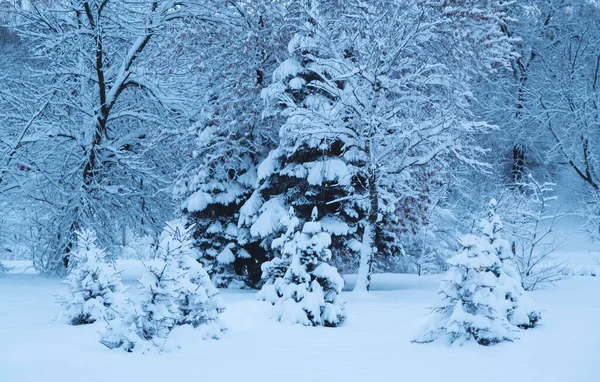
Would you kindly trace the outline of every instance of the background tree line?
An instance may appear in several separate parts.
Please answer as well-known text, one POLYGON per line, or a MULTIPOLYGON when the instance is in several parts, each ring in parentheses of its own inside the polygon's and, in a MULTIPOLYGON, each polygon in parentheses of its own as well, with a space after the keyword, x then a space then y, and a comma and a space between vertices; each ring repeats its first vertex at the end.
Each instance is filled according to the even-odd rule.
MULTIPOLYGON (((599 133, 600 6, 596 1, 550 0, 418 0, 329 1, 235 0, 52 0, 0 1, 0 175, 1 231, 3 248, 31 257, 37 270, 46 275, 64 275, 78 230, 95 229, 100 244, 115 258, 129 252, 132 238, 156 237, 166 221, 179 214, 188 218, 201 261, 217 286, 255 286, 261 282, 261 264, 282 255, 273 241, 285 233, 290 217, 309 222, 316 206, 323 229, 331 235, 332 262, 343 272, 359 272, 359 288, 368 289, 371 271, 434 273, 444 269, 447 256, 458 248, 457 234, 471 231, 491 196, 498 197, 500 214, 507 217, 513 252, 521 256, 521 273, 550 272, 536 256, 545 256, 538 239, 551 233, 557 216, 551 209, 553 183, 564 168, 582 181, 580 211, 592 236, 600 233, 597 161, 599 133)), ((136 249, 142 257, 153 251, 140 245, 136 249)))

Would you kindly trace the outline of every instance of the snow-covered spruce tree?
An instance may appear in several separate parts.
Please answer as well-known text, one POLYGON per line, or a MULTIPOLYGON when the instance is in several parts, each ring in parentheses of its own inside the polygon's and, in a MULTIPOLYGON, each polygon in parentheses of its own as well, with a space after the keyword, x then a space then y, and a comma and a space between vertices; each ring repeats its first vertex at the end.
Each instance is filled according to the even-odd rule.
POLYGON ((155 257, 146 264, 146 269, 140 281, 138 301, 123 309, 121 316, 109 322, 106 330, 102 335, 101 343, 110 348, 121 348, 129 352, 140 343, 162 346, 175 326, 188 324, 203 331, 204 338, 219 338, 223 328, 219 320, 219 315, 224 309, 221 299, 216 296, 218 292, 211 283, 207 273, 191 254, 192 250, 192 241, 190 237, 190 231, 180 219, 168 223, 161 236, 160 244, 155 257))
POLYGON ((492 199, 488 205, 487 218, 483 220, 481 224, 482 238, 502 263, 502 271, 499 277, 500 284, 495 291, 499 299, 503 298, 508 301, 506 308, 506 315, 510 323, 521 328, 530 328, 536 325, 541 319, 541 312, 537 311, 531 299, 524 290, 515 257, 511 250, 509 242, 501 236, 503 225, 500 218, 496 212, 498 205, 496 200, 492 199))
POLYGON ((480 235, 469 234, 460 239, 463 248, 459 254, 447 260, 451 268, 440 285, 440 295, 442 299, 434 308, 433 314, 419 335, 415 337, 414 342, 430 342, 443 337, 451 343, 475 340, 483 346, 514 339, 513 332, 521 328, 532 328, 541 318, 541 313, 535 310, 531 300, 522 287, 520 277, 508 242, 501 237, 502 223, 496 212, 497 201, 493 198, 489 203, 486 217, 482 219, 479 227, 480 235))
POLYGON ((265 262, 261 265, 263 286, 257 294, 257 299, 267 301, 273 304, 280 298, 278 292, 285 281, 283 279, 287 271, 290 266, 292 257, 297 252, 296 242, 294 238, 300 223, 294 212, 293 207, 290 207, 288 215, 282 217, 281 224, 285 227, 286 231, 278 238, 272 241, 272 249, 278 252, 272 260, 265 262))
POLYGON ((193 175, 179 182, 178 194, 187 195, 182 210, 194 225, 195 246, 198 250, 198 259, 209 273, 215 285, 220 288, 231 287, 247 287, 248 277, 245 264, 250 256, 246 250, 237 245, 238 232, 237 221, 240 204, 247 199, 256 176, 252 157, 243 153, 245 148, 240 143, 229 146, 230 142, 221 142, 223 151, 214 149, 215 140, 237 140, 230 135, 223 136, 211 122, 206 122, 210 124, 200 131, 196 149, 203 153, 194 162, 203 163, 200 167, 192 170, 193 175), (241 153, 233 153, 234 150, 241 150, 241 153))
POLYGON ((290 256, 290 264, 283 278, 277 279, 274 285, 278 297, 274 305, 274 315, 280 322, 297 323, 307 326, 324 326, 333 327, 338 326, 345 320, 344 303, 340 297, 344 282, 336 269, 327 263, 331 257, 331 252, 328 247, 331 243, 330 233, 324 232, 319 220, 316 206, 312 213, 312 221, 304 223, 302 230, 294 232, 293 236, 282 237, 279 245, 283 247, 282 251, 286 257, 290 256))
POLYGON ((72 259, 70 266, 71 270, 65 281, 68 287, 69 293, 62 301, 66 309, 66 315, 72 325, 90 324, 102 319, 114 319, 116 308, 125 300, 125 289, 121 282, 119 274, 112 264, 107 263, 104 250, 96 247, 96 234, 91 230, 85 230, 77 233, 78 242, 71 255, 72 259))
MULTIPOLYGON (((240 226, 249 228, 252 240, 267 249, 278 234, 279 221, 292 204, 301 222, 309 220, 310 211, 315 204, 323 214, 322 227, 331 234, 334 260, 348 264, 360 256, 357 290, 369 290, 374 254, 398 251, 398 230, 387 229, 386 224, 405 226, 422 224, 423 211, 398 208, 404 200, 414 197, 415 183, 423 180, 423 169, 445 169, 440 165, 449 155, 463 161, 478 152, 475 145, 464 144, 470 133, 487 126, 474 122, 469 110, 469 76, 457 65, 449 65, 438 54, 446 42, 437 29, 439 24, 449 25, 453 18, 464 14, 445 13, 424 2, 382 1, 301 1, 294 3, 303 17, 299 32, 289 41, 289 56, 274 73, 273 82, 264 92, 267 108, 266 114, 279 113, 286 121, 280 128, 280 144, 259 167, 257 190, 241 209, 240 226)), ((475 15, 472 20, 491 28, 496 19, 475 15)), ((448 53, 455 54, 466 51, 464 45, 450 44, 460 46, 462 50, 448 53)), ((485 62, 501 61, 505 56, 500 56, 485 62)), ((489 56, 484 48, 482 57, 489 56)))
POLYGON ((165 339, 180 317, 179 307, 177 305, 180 273, 177 258, 168 255, 168 251, 157 253, 156 257, 148 262, 144 273, 139 281, 139 295, 137 316, 134 320, 138 334, 142 339, 158 341, 165 339))
POLYGON ((159 247, 159 257, 166 258, 173 257, 177 262, 178 267, 176 280, 178 284, 176 302, 179 312, 175 325, 182 325, 189 324, 196 328, 202 326, 207 336, 217 338, 223 329, 219 320, 219 315, 224 309, 223 301, 218 296, 218 291, 212 283, 208 274, 196 259, 191 232, 194 228, 193 226, 186 228, 187 222, 179 218, 168 223, 161 236, 159 247))
POLYGON ((449 259, 450 269, 442 281, 440 288, 441 301, 434 307, 432 315, 413 341, 420 343, 432 342, 439 339, 458 344, 473 340, 482 345, 491 345, 505 341, 512 341, 514 337, 513 330, 518 330, 511 325, 506 316, 506 304, 504 298, 498 298, 497 289, 501 287, 502 261, 495 255, 495 250, 488 241, 484 238, 470 234, 461 238, 462 249, 459 254, 449 259))
POLYGON ((194 67, 199 73, 199 79, 204 97, 197 121, 191 129, 187 151, 194 154, 182 171, 176 190, 177 196, 183 198, 182 211, 194 226, 195 247, 199 249, 200 260, 218 288, 255 286, 260 280, 260 265, 264 260, 264 251, 248 250, 238 243, 238 227, 239 209, 252 193, 256 178, 256 167, 275 145, 276 130, 271 118, 261 118, 263 102, 259 94, 279 61, 289 38, 281 38, 288 20, 283 2, 276 0, 260 0, 248 2, 209 0, 202 4, 220 17, 220 23, 197 22, 196 30, 183 44, 197 53, 194 67))
POLYGON ((179 296, 178 291, 178 280, 176 279, 179 275, 177 260, 171 257, 163 258, 158 256, 145 263, 146 268, 144 274, 139 280, 139 296, 137 301, 128 300, 129 304, 125 305, 120 309, 119 314, 115 319, 107 321, 107 328, 101 335, 100 342, 111 349, 120 348, 129 352, 135 348, 144 349, 154 346, 162 346, 167 339, 168 335, 175 325, 180 316, 179 308, 176 303, 179 296))

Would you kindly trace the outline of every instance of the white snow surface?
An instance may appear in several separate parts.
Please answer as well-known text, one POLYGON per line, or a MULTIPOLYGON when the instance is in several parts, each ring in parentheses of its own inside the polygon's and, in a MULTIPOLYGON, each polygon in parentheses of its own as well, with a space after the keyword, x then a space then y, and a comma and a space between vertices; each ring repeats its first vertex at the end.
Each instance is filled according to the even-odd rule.
MULTIPOLYGON (((58 279, 46 279, 30 274, 24 274, 25 264, 6 261, 14 270, 0 278, 0 380, 9 382, 34 381, 54 382, 137 381, 151 382, 204 380, 217 381, 374 381, 408 380, 456 382, 495 381, 594 382, 600 380, 600 325, 600 277, 576 276, 560 282, 554 287, 533 292, 538 308, 543 309, 544 320, 538 328, 517 333, 519 339, 490 347, 470 343, 460 347, 450 347, 440 344, 411 344, 410 340, 425 318, 438 289, 441 276, 427 276, 380 274, 373 277, 373 291, 367 294, 343 293, 348 319, 338 328, 307 327, 276 322, 269 318, 270 303, 255 300, 255 291, 221 291, 227 307, 222 317, 228 329, 220 340, 202 340, 191 327, 169 338, 168 352, 143 354, 109 350, 98 342, 98 333, 103 327, 102 323, 75 327, 67 325, 60 318, 62 311, 54 298, 67 290, 58 279)), ((138 261, 117 261, 126 285, 134 286, 143 269, 138 261)), ((347 289, 351 291, 355 277, 346 277, 347 289)))

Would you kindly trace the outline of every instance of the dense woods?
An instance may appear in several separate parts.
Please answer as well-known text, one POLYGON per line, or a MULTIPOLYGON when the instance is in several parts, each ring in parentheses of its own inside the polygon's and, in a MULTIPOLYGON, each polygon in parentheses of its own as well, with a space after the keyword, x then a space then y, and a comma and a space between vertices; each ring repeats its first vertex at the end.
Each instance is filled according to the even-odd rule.
POLYGON ((600 8, 597 2, 565 0, 405 1, 165 0, 5 0, 0 2, 0 162, 1 244, 5 257, 31 258, 36 269, 45 276, 66 275, 71 268, 79 233, 91 231, 108 258, 155 256, 165 222, 181 217, 192 238, 193 254, 217 287, 260 288, 271 276, 263 274, 261 265, 288 264, 281 236, 293 241, 294 232, 316 221, 329 238, 328 255, 318 255, 343 273, 359 273, 358 289, 369 290, 371 273, 380 271, 428 274, 446 270, 446 259, 462 247, 457 238, 474 231, 491 197, 498 198, 498 212, 506 217, 507 239, 527 288, 554 277, 560 268, 538 260, 549 251, 538 252, 537 239, 553 229, 540 223, 557 219, 552 188, 565 168, 583 183, 578 212, 592 237, 600 232, 598 153, 600 114, 600 8))

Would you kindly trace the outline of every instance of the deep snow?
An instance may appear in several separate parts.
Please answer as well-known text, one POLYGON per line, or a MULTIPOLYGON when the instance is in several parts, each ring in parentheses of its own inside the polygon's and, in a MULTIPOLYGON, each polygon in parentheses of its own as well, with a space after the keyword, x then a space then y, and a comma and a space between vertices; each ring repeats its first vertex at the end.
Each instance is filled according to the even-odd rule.
MULTIPOLYGON (((269 303, 255 301, 255 291, 222 291, 227 307, 223 318, 229 328, 221 340, 198 340, 191 331, 174 332, 166 347, 173 350, 159 354, 128 354, 118 350, 109 350, 97 342, 103 324, 75 327, 66 325, 60 306, 55 303, 56 295, 67 291, 60 281, 22 273, 25 263, 8 262, 15 267, 10 274, 0 277, 0 381, 88 382, 99 381, 248 381, 412 381, 498 381, 591 382, 600 380, 600 277, 573 277, 547 289, 533 292, 533 297, 544 312, 544 322, 539 328, 518 333, 519 340, 486 348, 473 344, 460 347, 449 347, 438 344, 413 344, 408 341, 424 319, 437 292, 440 276, 375 275, 372 293, 357 295, 346 292, 348 319, 341 328, 314 328, 279 323, 269 318, 269 303)), ((141 269, 135 261, 121 261, 127 285, 134 286, 141 269)))

